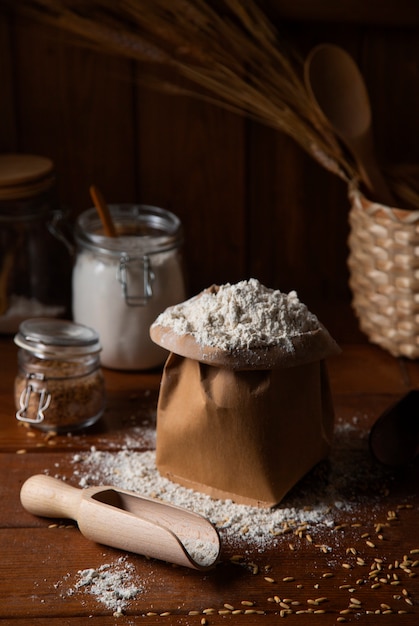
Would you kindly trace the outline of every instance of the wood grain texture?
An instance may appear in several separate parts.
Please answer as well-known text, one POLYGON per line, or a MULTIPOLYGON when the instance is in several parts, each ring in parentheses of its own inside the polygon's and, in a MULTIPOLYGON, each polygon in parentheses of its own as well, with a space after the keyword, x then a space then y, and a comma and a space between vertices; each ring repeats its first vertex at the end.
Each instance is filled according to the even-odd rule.
POLYGON ((15 149, 17 141, 16 114, 16 105, 14 89, 13 70, 13 38, 12 23, 10 17, 4 14, 0 11, 0 80, 2 96, 0 99, 0 118, 2 122, 0 125, 0 151, 11 151, 15 149))
POLYGON ((194 293, 212 282, 235 281, 245 276, 244 260, 246 251, 243 245, 245 225, 244 202, 245 187, 244 169, 243 119, 192 99, 166 96, 140 87, 131 62, 107 57, 70 45, 60 33, 26 20, 19 20, 14 37, 19 51, 9 66, 14 72, 14 87, 21 96, 17 108, 19 139, 13 149, 45 154, 53 159, 57 167, 59 192, 62 203, 73 211, 74 216, 92 204, 87 191, 92 182, 100 187, 108 202, 139 202, 160 206, 176 212, 184 224, 186 240, 185 253, 191 271, 190 288, 194 293), (196 268, 202 268, 198 279, 196 268))
POLYGON ((166 208, 177 214, 184 225, 186 268, 190 281, 190 290, 194 293, 214 283, 235 282, 246 276, 246 227, 245 197, 247 184, 245 166, 244 120, 240 117, 190 98, 164 95, 139 87, 137 97, 137 115, 138 123, 136 139, 138 154, 138 194, 141 202, 166 208))
MULTIPOLYGON (((74 522, 33 516, 22 508, 19 498, 20 487, 29 476, 46 472, 66 478, 69 485, 78 486, 78 478, 74 473, 74 455, 89 450, 91 446, 116 453, 136 436, 139 450, 148 448, 153 444, 140 438, 141 423, 150 428, 150 417, 155 411, 160 376, 157 371, 151 374, 127 373, 105 370, 109 406, 107 416, 93 428, 72 436, 49 437, 18 425, 14 417, 12 395, 16 348, 10 339, 1 338, 0 343, 0 543, 1 562, 0 613, 1 623, 81 626, 87 622, 94 624, 116 624, 111 611, 86 589, 73 591, 81 570, 115 563, 122 556, 133 569, 133 581, 144 588, 129 604, 117 624, 131 624, 139 618, 145 624, 200 624, 206 608, 215 610, 205 617, 209 625, 246 623, 252 626, 275 623, 279 620, 281 607, 273 598, 292 599, 292 610, 322 610, 326 612, 289 616, 293 623, 308 621, 315 626, 330 626, 346 610, 352 597, 361 602, 360 609, 346 613, 347 624, 375 620, 365 611, 380 611, 379 623, 409 625, 417 620, 419 601, 419 578, 403 570, 387 568, 419 547, 417 534, 419 505, 417 487, 419 467, 418 462, 393 474, 388 492, 381 489, 382 485, 354 476, 352 484, 353 505, 342 508, 335 520, 336 528, 326 527, 314 541, 292 532, 279 538, 277 546, 260 550, 248 545, 223 542, 221 562, 214 571, 202 573, 96 544, 83 537, 74 522), (373 590, 367 576, 374 558, 382 559, 383 579, 390 575, 388 581, 373 590), (240 610, 260 611, 244 615, 219 615, 226 603, 240 610), (234 564, 230 558, 239 553, 243 555, 242 564, 234 564), (382 540, 377 537, 376 523, 383 523, 382 540), (384 616, 382 604, 391 606, 392 613, 384 616), (396 511, 396 519, 388 522, 388 511, 396 511), (319 605, 310 603, 318 598, 328 598, 319 605), (356 563, 357 556, 365 560, 366 566, 356 563), (243 600, 255 603, 251 608, 243 605, 243 600), (376 547, 367 546, 366 539, 372 539, 376 547), (330 550, 323 552, 320 544, 328 545, 330 550), (349 560, 350 570, 341 566, 349 560), (327 572, 333 574, 329 579, 322 576, 327 572), (289 583, 282 580, 289 576, 293 578, 289 583), (406 609, 408 614, 395 614, 406 609), (414 604, 406 604, 406 597, 414 604)), ((342 354, 329 360, 328 365, 337 421, 353 438, 354 451, 359 455, 359 444, 381 411, 408 389, 419 386, 419 363, 401 361, 370 345, 344 345, 342 354)))
POLYGON ((414 26, 419 24, 419 9, 415 0, 403 0, 399 3, 395 0, 375 0, 368 2, 361 0, 341 0, 338 4, 332 0, 319 0, 314 3, 310 0, 299 0, 299 2, 292 2, 292 0, 264 0, 270 13, 278 18, 298 20, 311 20, 316 23, 321 22, 368 25, 392 25, 414 26))
POLYGON ((63 204, 77 213, 93 205, 89 196, 89 186, 93 183, 98 185, 109 200, 129 201, 134 193, 134 140, 132 129, 134 121, 133 98, 130 63, 104 56, 70 44, 62 33, 24 19, 18 21, 14 37, 15 53, 13 64, 15 91, 19 94, 17 103, 18 151, 38 153, 51 157, 56 165, 60 197, 63 204))
MULTIPOLYGON (((59 32, 26 19, 12 17, 0 6, 1 77, 2 81, 0 151, 29 151, 50 156, 56 163, 61 204, 71 210, 72 218, 92 204, 87 190, 93 182, 101 188, 108 202, 137 201, 161 206, 179 214, 185 229, 185 265, 190 296, 214 283, 234 282, 254 276, 269 286, 288 291, 295 288, 301 299, 317 312, 325 311, 324 321, 337 329, 336 339, 362 340, 354 316, 344 314, 346 328, 341 327, 339 311, 350 309, 351 294, 348 286, 347 251, 349 205, 345 185, 302 152, 289 138, 266 127, 194 99, 163 94, 141 86, 141 66, 124 59, 109 57, 77 46, 59 32)), ((325 41, 343 46, 359 63, 370 93, 377 147, 383 163, 419 162, 419 116, 419 48, 417 8, 414 2, 354 3, 295 3, 271 0, 266 4, 283 37, 304 56, 313 45, 325 41)))

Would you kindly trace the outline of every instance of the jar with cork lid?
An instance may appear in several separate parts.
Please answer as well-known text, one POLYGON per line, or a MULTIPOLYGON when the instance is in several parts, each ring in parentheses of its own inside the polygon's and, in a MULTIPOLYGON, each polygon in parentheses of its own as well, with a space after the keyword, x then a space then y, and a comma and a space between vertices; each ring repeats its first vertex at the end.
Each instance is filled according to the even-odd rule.
POLYGON ((54 431, 58 433, 70 432, 93 424, 102 416, 105 406, 105 385, 99 357, 101 347, 98 334, 91 328, 66 320, 50 318, 32 318, 21 323, 14 340, 19 349, 18 354, 18 370, 15 380, 15 393, 16 419, 45 431, 54 431))
POLYGON ((27 318, 40 316, 55 317, 64 317, 70 307, 72 262, 70 252, 60 232, 60 224, 65 214, 58 206, 56 195, 56 180, 54 164, 50 159, 42 156, 22 154, 0 154, 0 334, 14 334, 18 329, 20 322, 27 318))

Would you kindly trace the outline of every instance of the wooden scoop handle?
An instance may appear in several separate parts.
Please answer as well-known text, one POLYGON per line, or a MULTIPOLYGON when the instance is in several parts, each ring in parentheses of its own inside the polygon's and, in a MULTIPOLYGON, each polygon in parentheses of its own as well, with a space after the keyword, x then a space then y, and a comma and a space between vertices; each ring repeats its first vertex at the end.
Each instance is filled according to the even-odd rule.
POLYGON ((78 512, 82 496, 82 490, 66 484, 59 480, 49 476, 40 474, 41 475, 35 475, 26 480, 21 489, 20 498, 23 507, 29 512, 35 515, 46 517, 63 518, 70 518, 77 521, 78 512))

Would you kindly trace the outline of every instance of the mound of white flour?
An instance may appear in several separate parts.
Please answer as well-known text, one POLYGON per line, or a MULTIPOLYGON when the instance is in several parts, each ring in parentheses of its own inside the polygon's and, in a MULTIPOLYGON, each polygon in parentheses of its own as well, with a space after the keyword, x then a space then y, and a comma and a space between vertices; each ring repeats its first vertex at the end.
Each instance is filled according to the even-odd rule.
POLYGON ((285 293, 265 287, 255 278, 232 285, 228 284, 222 285, 216 290, 208 290, 180 304, 170 307, 160 314, 153 325, 169 328, 179 335, 191 334, 198 344, 228 350, 273 346, 285 338, 294 337, 319 329, 320 325, 318 320, 299 299, 295 291, 285 293))

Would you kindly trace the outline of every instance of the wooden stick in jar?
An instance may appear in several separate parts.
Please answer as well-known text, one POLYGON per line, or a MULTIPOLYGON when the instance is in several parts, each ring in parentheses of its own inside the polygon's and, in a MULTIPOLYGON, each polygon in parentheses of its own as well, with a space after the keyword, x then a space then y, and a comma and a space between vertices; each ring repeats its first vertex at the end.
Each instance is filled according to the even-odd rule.
POLYGON ((105 235, 109 237, 116 237, 117 235, 116 229, 114 224, 108 207, 101 192, 95 185, 91 185, 89 189, 92 200, 101 220, 103 227, 105 235))

